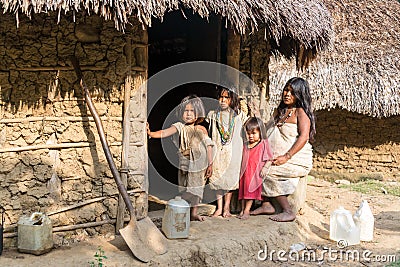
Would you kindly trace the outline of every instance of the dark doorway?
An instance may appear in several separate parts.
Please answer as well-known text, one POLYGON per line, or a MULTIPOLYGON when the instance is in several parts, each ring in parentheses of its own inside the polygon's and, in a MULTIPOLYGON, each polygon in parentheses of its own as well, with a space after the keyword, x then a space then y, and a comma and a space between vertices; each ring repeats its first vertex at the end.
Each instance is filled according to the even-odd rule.
MULTIPOLYGON (((189 10, 171 12, 164 16, 163 22, 158 21, 154 21, 152 27, 148 28, 149 40, 149 77, 169 67, 182 63, 196 61, 204 61, 221 62, 221 49, 221 38, 225 33, 221 26, 220 19, 216 16, 211 16, 206 20, 189 10)), ((177 158, 176 154, 177 148, 172 142, 172 138, 167 137, 162 140, 150 139, 148 143, 149 159, 149 189, 151 194, 163 199, 169 199, 177 194, 177 190, 172 184, 177 184, 177 158), (166 155, 164 150, 175 151, 175 156, 166 155)), ((200 97, 216 99, 216 93, 215 85, 203 83, 191 83, 174 88, 168 92, 159 88, 148 88, 149 91, 148 120, 152 131, 159 130, 163 128, 170 127, 172 123, 179 120, 174 116, 175 121, 166 121, 167 117, 171 119, 171 113, 179 104, 182 99, 191 94, 195 94, 200 97)), ((211 108, 209 104, 206 111, 211 108)))

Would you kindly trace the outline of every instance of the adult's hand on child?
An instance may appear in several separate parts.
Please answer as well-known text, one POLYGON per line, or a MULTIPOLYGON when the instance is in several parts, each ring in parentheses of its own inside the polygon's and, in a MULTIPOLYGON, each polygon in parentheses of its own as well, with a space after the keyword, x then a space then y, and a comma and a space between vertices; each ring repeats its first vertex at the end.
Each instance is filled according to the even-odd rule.
POLYGON ((282 155, 277 157, 273 160, 272 164, 278 166, 284 164, 288 161, 288 158, 284 155, 282 155))

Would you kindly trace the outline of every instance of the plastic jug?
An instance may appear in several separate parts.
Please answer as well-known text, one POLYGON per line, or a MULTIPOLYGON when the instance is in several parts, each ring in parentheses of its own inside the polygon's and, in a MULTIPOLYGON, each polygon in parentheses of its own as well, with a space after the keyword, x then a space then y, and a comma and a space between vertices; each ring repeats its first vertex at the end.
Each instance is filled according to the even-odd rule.
POLYGON ((165 211, 162 223, 162 230, 167 238, 171 239, 182 238, 188 238, 189 234, 190 218, 190 207, 188 203, 179 196, 176 196, 175 198, 168 201, 165 211))
POLYGON ((36 255, 40 255, 44 253, 48 252, 52 249, 53 245, 52 228, 52 223, 50 219, 46 214, 38 212, 34 212, 30 217, 24 216, 19 219, 18 224, 18 251, 25 253, 30 253, 36 255))
POLYGON ((360 229, 360 240, 363 241, 372 241, 373 237, 374 225, 374 218, 371 210, 366 200, 363 200, 360 205, 358 210, 357 210, 353 216, 355 223, 360 229))
POLYGON ((355 224, 351 212, 347 210, 341 206, 330 214, 330 239, 336 241, 341 241, 341 244, 343 247, 346 246, 358 244, 360 243, 360 230, 355 224))

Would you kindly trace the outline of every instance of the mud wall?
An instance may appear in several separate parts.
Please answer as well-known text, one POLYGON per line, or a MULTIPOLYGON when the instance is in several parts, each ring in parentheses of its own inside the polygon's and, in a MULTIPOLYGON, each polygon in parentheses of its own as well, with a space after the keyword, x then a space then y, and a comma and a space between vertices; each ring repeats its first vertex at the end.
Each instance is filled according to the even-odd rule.
MULTIPOLYGON (((0 16, 0 106, 0 206, 5 207, 5 236, 13 237, 16 223, 21 215, 39 211, 50 213, 54 227, 72 226, 96 221, 99 226, 78 231, 88 234, 99 232, 113 232, 118 203, 118 191, 106 160, 93 119, 85 104, 83 94, 69 59, 74 54, 80 61, 84 79, 91 93, 105 130, 107 140, 117 167, 121 165, 122 126, 124 87, 129 86, 132 102, 128 109, 131 120, 130 133, 128 188, 139 218, 147 215, 146 181, 145 132, 146 91, 138 90, 138 79, 129 80, 127 76, 145 78, 147 67, 147 34, 140 25, 135 24, 129 27, 124 34, 115 30, 113 22, 105 22, 96 16, 76 19, 77 23, 72 23, 72 18, 63 18, 60 24, 56 24, 53 16, 35 16, 30 20, 21 17, 18 29, 13 16, 0 16), (61 212, 59 210, 80 203, 87 203, 76 208, 61 212)), ((6 239, 6 246, 15 244, 15 238, 6 239)), ((60 233, 58 242, 62 243, 66 234, 60 233)))
POLYGON ((313 171, 322 175, 326 175, 330 173, 340 173, 344 174, 345 178, 354 179, 368 177, 377 179, 400 180, 400 132, 396 127, 400 122, 400 116, 394 116, 387 118, 374 118, 359 114, 339 109, 332 110, 322 110, 316 112, 317 119, 316 128, 317 130, 316 141, 313 145, 314 151, 314 167, 313 171))

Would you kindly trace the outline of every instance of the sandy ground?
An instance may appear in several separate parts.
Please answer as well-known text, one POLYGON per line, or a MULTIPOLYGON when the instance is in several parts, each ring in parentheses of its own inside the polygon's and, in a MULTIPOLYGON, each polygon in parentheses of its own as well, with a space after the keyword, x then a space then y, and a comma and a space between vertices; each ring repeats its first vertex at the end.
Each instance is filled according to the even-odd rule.
MULTIPOLYGON (((143 264, 136 260, 122 238, 118 236, 111 235, 91 237, 82 236, 78 242, 69 245, 56 247, 50 252, 44 255, 38 256, 20 253, 13 249, 4 250, 0 260, 0 266, 90 266, 89 262, 94 261, 94 255, 99 246, 104 250, 107 257, 104 261, 104 266, 256 266, 386 266, 395 258, 400 262, 400 198, 377 193, 372 195, 367 195, 340 188, 335 184, 322 180, 314 179, 309 182, 307 192, 307 206, 304 214, 298 217, 295 222, 287 223, 279 223, 271 221, 266 215, 252 217, 247 221, 242 221, 236 218, 223 219, 219 218, 211 218, 204 222, 192 222, 189 239, 179 240, 169 240, 169 250, 166 254, 156 257, 149 264, 143 264), (368 200, 375 218, 375 227, 374 238, 373 242, 363 242, 359 245, 349 247, 341 250, 337 247, 335 242, 329 240, 329 214, 340 205, 354 213, 363 198, 368 200), (289 246, 302 242, 306 245, 306 249, 292 255, 292 259, 289 258, 289 246), (281 256, 277 257, 280 250, 281 256), (264 254, 267 249, 268 255, 264 254)), ((159 210, 158 215, 163 215, 159 210)))

